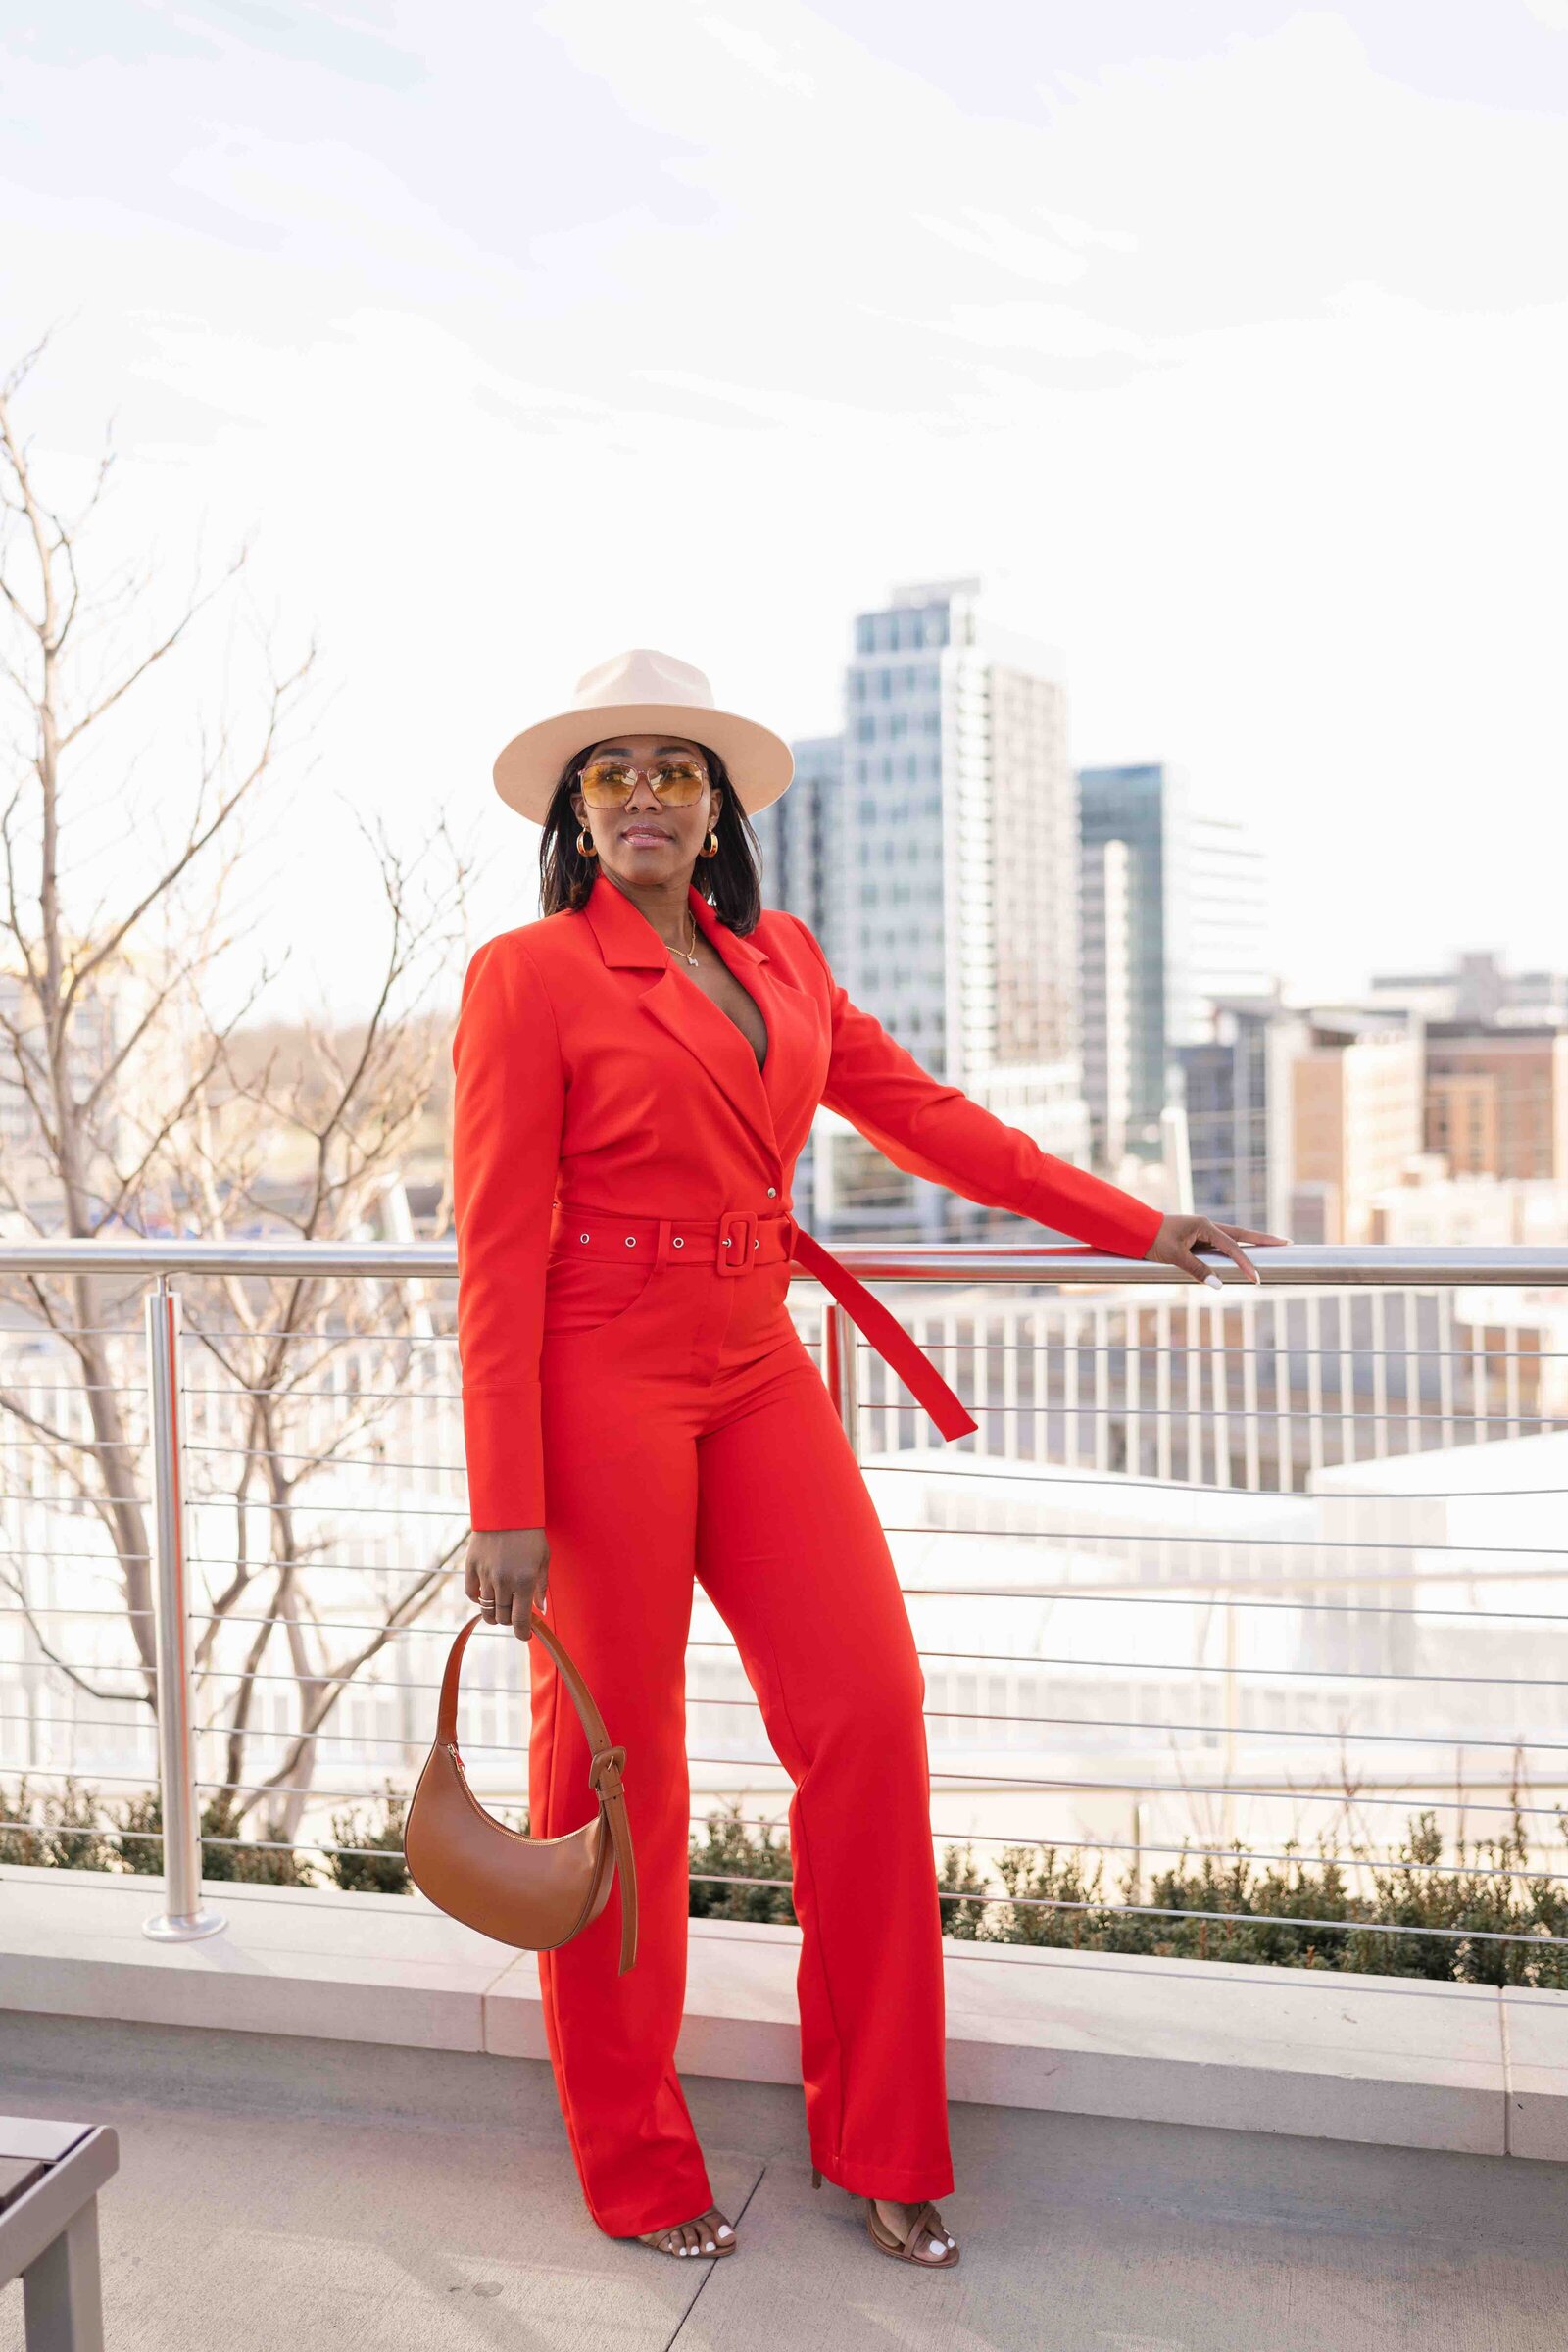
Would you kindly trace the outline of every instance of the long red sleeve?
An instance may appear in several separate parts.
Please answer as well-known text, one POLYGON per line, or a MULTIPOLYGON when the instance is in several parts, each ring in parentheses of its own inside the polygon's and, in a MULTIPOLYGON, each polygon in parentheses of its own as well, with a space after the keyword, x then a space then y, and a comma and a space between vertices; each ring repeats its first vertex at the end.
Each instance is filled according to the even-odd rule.
POLYGON ((1115 1255, 1143 1258, 1162 1221, 1162 1212, 1120 1189, 1041 1150, 1024 1132, 999 1119, 957 1089, 934 1079, 874 1018, 852 1003, 806 925, 799 927, 821 962, 831 989, 832 1043, 829 1074, 821 1101, 850 1121, 903 1170, 950 1188, 980 1204, 1016 1212, 1115 1255))
POLYGON ((565 1090, 563 1059, 550 1000, 526 952, 512 934, 481 945, 467 966, 454 1041, 453 1185, 459 1274, 458 1332, 470 1517, 474 1530, 537 1528, 546 1520, 539 1373, 552 1209, 561 1151, 565 1090))

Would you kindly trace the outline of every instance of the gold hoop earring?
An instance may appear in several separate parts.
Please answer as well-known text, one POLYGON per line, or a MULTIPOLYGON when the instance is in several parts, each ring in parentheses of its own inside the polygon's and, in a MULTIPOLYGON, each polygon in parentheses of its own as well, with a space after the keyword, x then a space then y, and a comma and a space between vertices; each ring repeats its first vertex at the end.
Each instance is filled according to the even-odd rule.
POLYGON ((705 858, 711 858, 717 855, 719 846, 716 830, 710 830, 706 844, 700 854, 705 858))
POLYGON ((597 852, 591 837, 584 829, 580 829, 576 839, 576 848, 579 855, 585 858, 590 858, 596 856, 597 852))

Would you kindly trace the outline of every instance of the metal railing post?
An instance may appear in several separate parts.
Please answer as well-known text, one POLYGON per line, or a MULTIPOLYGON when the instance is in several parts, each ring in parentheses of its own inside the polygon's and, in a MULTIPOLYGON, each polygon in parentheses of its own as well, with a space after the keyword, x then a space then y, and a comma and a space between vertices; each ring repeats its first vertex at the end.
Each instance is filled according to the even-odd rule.
POLYGON ((184 1472, 184 1434, 180 1377, 181 1307, 178 1294, 162 1274, 144 1301, 149 1396, 149 1435, 152 1459, 161 1811, 166 1908, 143 1921, 143 1933, 156 1940, 180 1941, 208 1936, 225 1927, 223 1914, 203 1904, 199 1806, 195 1779, 184 1472))
POLYGON ((856 1344, 857 1329, 846 1308, 831 1300, 826 1309, 827 1369, 828 1385, 852 1449, 858 1459, 860 1453, 858 1365, 856 1344))

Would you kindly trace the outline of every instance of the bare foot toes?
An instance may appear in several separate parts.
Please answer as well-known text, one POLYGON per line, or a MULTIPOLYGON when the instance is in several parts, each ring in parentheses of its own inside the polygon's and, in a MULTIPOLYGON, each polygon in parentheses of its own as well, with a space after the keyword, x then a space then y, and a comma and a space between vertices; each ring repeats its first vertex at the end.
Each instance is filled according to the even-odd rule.
POLYGON ((715 2256, 734 2240, 734 2228, 718 2208, 712 2207, 693 2221, 641 2234, 640 2240, 676 2259, 715 2256))

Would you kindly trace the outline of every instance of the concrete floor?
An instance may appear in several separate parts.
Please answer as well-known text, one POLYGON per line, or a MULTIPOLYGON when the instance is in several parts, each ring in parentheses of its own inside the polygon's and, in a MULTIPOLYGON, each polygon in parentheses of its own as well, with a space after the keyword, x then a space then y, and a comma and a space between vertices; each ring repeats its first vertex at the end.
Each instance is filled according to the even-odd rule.
MULTIPOLYGON (((836 2189, 810 2190, 798 2092, 698 2078, 686 2082, 719 2201, 741 2221, 742 2245, 725 2263, 679 2264, 599 2233, 582 2208, 546 2068, 534 2062, 12 2015, 0 2018, 6 2110, 113 2124, 122 2132, 122 2170, 102 2200, 106 2310, 111 2352, 1558 2352, 1568 2335, 1568 2167, 969 2106, 953 2110, 957 2191, 943 2207, 964 2239, 961 2268, 935 2278, 882 2261, 865 2241, 859 2208, 836 2189)), ((21 2291, 0 2294, 0 2352, 22 2352, 21 2291)))

